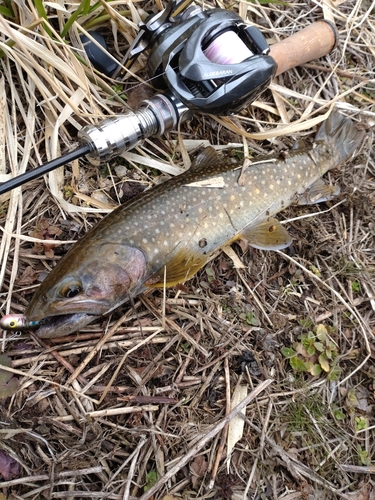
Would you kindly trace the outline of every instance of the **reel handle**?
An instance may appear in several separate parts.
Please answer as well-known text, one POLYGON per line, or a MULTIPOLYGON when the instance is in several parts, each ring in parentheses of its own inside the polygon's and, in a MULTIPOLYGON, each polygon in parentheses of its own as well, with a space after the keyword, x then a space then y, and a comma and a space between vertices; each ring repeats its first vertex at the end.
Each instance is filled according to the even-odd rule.
POLYGON ((277 64, 276 76, 290 69, 324 56, 330 53, 337 43, 338 35, 334 24, 329 21, 318 21, 301 30, 280 42, 274 44, 270 46, 270 51, 269 55, 274 59, 277 64))

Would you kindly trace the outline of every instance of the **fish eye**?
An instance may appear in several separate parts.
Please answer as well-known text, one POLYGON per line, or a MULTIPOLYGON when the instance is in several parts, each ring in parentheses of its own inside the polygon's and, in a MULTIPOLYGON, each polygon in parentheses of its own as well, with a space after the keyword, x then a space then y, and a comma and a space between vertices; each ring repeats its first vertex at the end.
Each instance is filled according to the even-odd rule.
POLYGON ((65 298, 72 298, 78 295, 82 290, 82 286, 78 283, 73 283, 62 286, 60 290, 60 295, 64 297, 65 298))
POLYGON ((16 324, 17 324, 15 320, 13 320, 9 322, 9 326, 12 328, 16 326, 16 324))

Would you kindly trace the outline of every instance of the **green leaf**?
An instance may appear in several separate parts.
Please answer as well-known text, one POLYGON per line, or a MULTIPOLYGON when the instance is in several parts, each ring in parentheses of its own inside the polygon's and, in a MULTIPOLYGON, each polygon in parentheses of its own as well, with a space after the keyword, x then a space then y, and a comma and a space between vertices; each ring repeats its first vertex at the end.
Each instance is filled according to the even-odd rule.
POLYGON ((11 8, 9 8, 4 6, 0 6, 0 15, 11 18, 14 18, 14 14, 11 8))
POLYGON ((1 366, 9 367, 13 366, 11 360, 6 354, 1 354, 0 357, 0 400, 5 399, 15 394, 17 390, 19 385, 19 380, 13 377, 12 373, 1 369, 1 366))
POLYGON ((296 356, 292 358, 291 358, 289 362, 291 367, 296 371, 305 372, 307 371, 307 368, 305 363, 302 359, 297 356, 296 356))
POLYGON ((318 359, 320 365, 323 370, 328 373, 330 369, 329 363, 327 359, 324 354, 321 354, 318 359))
POLYGON ((338 380, 339 376, 341 373, 341 368, 337 365, 334 365, 329 373, 329 379, 333 381, 338 380))
POLYGON ((157 481, 157 472, 154 470, 152 470, 148 472, 146 476, 146 483, 144 487, 144 492, 147 492, 157 481))
POLYGON ((345 419, 345 415, 341 410, 337 409, 335 410, 334 410, 333 414, 335 418, 336 419, 341 421, 345 419))
POLYGON ((370 465, 370 459, 366 450, 362 450, 361 446, 359 444, 358 447, 358 451, 359 459, 359 463, 366 466, 370 465))
POLYGON ((73 24, 81 14, 85 15, 89 12, 90 6, 90 0, 82 0, 77 9, 70 17, 66 23, 61 33, 61 37, 64 38, 73 24))
POLYGON ((315 353, 315 349, 314 345, 311 345, 307 347, 306 351, 308 356, 310 357, 314 355, 315 353))
POLYGON ((52 32, 50 28, 48 26, 48 19, 47 13, 44 6, 43 1, 44 0, 34 0, 35 6, 38 12, 39 16, 46 20, 47 22, 47 23, 43 23, 43 26, 48 35, 52 38, 52 32))
POLYGON ((329 359, 332 359, 337 356, 337 349, 335 343, 331 341, 327 340, 326 345, 326 354, 327 356, 328 352, 330 353, 329 359))
POLYGON ((359 417, 355 417, 355 428, 356 432, 366 429, 368 426, 368 422, 366 418, 361 416, 359 417))
POLYGON ((281 349, 281 352, 284 357, 288 359, 288 358, 292 358, 292 357, 296 356, 296 351, 294 349, 285 347, 281 349))
POLYGON ((353 281, 352 284, 352 291, 355 292, 359 292, 360 290, 360 283, 356 281, 353 281))
POLYGON ((325 348, 323 344, 320 342, 314 342, 314 347, 320 352, 324 352, 325 348))
POLYGON ((357 407, 359 404, 356 394, 354 389, 350 389, 347 394, 346 399, 346 404, 350 407, 357 407))
POLYGON ((323 324, 319 324, 316 329, 316 337, 322 342, 326 342, 327 338, 327 333, 328 333, 326 328, 323 324))
POLYGON ((311 368, 310 370, 309 368, 309 373, 314 376, 318 376, 321 375, 322 371, 322 369, 320 365, 318 364, 314 364, 311 368))

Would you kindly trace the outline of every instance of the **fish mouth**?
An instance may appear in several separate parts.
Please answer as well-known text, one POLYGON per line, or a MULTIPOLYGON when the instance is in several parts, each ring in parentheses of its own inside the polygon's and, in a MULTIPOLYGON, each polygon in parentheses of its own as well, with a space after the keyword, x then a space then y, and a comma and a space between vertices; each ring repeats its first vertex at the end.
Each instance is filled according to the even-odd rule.
POLYGON ((48 316, 40 321, 40 326, 35 330, 35 334, 40 338, 46 339, 49 338, 61 337, 76 332, 80 329, 101 316, 83 313, 75 313, 73 314, 66 314, 55 316, 48 316))

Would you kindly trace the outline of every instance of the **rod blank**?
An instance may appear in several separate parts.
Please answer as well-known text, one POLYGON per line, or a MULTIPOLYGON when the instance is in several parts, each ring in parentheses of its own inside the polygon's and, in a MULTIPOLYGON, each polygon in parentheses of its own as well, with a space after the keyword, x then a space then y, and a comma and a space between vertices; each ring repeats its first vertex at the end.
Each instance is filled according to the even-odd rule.
POLYGON ((74 150, 51 161, 39 166, 32 170, 20 175, 15 177, 4 183, 0 184, 0 195, 5 193, 41 176, 49 172, 74 160, 86 155, 91 151, 91 147, 88 145, 84 145, 74 150))

